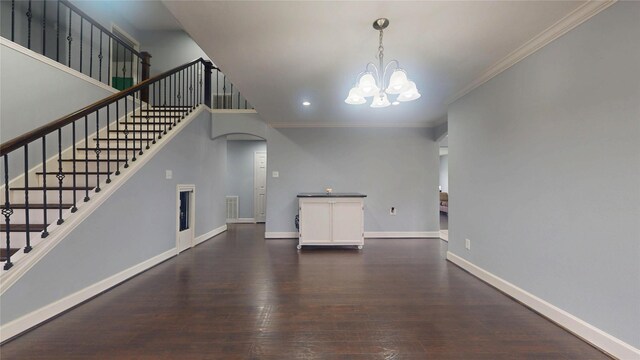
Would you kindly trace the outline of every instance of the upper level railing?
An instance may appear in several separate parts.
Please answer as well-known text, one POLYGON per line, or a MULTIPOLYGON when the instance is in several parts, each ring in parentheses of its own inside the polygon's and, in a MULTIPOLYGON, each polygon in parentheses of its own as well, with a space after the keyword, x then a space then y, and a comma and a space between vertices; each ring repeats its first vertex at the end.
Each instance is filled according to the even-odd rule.
POLYGON ((151 56, 146 52, 140 52, 124 41, 67 0, 30 0, 26 1, 4 0, 0 2, 0 29, 2 37, 6 38, 106 84, 121 90, 127 88, 148 78, 149 74, 143 71, 148 68, 151 56))

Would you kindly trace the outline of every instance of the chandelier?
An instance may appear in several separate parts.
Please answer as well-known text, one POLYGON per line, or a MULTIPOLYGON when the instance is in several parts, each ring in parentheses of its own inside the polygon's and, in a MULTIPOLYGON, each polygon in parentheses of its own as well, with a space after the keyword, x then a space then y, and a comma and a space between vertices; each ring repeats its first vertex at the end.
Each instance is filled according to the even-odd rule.
POLYGON ((370 107, 375 108, 381 108, 417 99, 421 96, 416 87, 415 83, 407 78, 406 71, 400 68, 398 60, 393 60, 384 67, 383 31, 389 24, 389 20, 385 18, 381 18, 373 21, 373 28, 379 31, 379 46, 378 51, 379 67, 372 63, 367 64, 364 71, 358 75, 356 83, 345 100, 347 104, 357 105, 366 103, 366 97, 374 97, 370 107), (395 101, 390 102, 388 95, 398 95, 395 101), (393 68, 393 71, 389 77, 388 72, 393 68), (385 81, 389 78, 388 85, 385 81))

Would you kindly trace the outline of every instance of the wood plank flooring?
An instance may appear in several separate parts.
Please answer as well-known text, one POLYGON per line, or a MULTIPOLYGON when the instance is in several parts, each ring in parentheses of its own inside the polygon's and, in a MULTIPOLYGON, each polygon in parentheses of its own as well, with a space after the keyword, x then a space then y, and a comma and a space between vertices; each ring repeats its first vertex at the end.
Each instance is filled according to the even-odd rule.
POLYGON ((366 239, 364 251, 322 248, 297 252, 294 240, 263 240, 264 225, 231 225, 229 231, 150 270, 1 347, 0 356, 3 360, 16 359, 608 359, 601 352, 443 259, 447 244, 437 239, 366 239))

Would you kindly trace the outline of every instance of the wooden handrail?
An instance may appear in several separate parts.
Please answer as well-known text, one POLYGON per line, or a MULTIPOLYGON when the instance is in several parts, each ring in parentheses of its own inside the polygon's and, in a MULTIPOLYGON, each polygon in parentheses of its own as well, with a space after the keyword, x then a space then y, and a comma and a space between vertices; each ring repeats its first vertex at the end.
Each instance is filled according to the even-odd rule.
POLYGON ((77 14, 91 22, 92 25, 108 35, 110 37, 118 41, 120 45, 122 45, 126 49, 130 51, 137 56, 141 57, 140 53, 132 47, 127 44, 110 31, 96 21, 91 17, 70 2, 66 0, 57 0, 66 6, 70 9, 77 13, 77 14))
POLYGON ((151 85, 186 68, 199 62, 203 63, 207 69, 217 69, 210 61, 200 58, 162 73, 133 86, 94 103, 88 106, 42 126, 15 138, 0 145, 0 157, 8 153, 45 136, 85 116, 93 113, 111 104, 136 92, 149 87, 151 85))

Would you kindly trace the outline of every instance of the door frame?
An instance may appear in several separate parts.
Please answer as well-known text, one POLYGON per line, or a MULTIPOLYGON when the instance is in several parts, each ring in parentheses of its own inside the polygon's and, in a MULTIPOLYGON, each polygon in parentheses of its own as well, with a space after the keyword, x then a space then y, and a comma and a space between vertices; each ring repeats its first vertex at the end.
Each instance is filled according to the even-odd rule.
MULTIPOLYGON (((265 161, 269 162, 267 156, 267 151, 254 151, 253 165, 254 169, 254 176, 253 187, 254 191, 253 196, 254 210, 253 214, 255 223, 259 222, 258 217, 258 208, 256 199, 258 194, 257 187, 257 182, 258 175, 256 171, 256 160, 258 155, 265 154, 265 161)), ((268 172, 265 166, 265 217, 264 221, 266 222, 266 206, 267 180, 267 176, 268 172)))
POLYGON ((191 232, 191 238, 190 245, 187 249, 194 247, 195 237, 195 193, 196 191, 195 184, 178 184, 176 187, 176 254, 180 254, 180 193, 186 191, 190 193, 189 198, 189 228, 191 232))
MULTIPOLYGON (((111 25, 111 33, 117 36, 121 35, 128 41, 133 44, 134 49, 139 52, 140 50, 140 42, 127 32, 113 22, 111 25), (118 35, 115 34, 118 33, 118 35)), ((110 39, 109 44, 109 60, 110 72, 111 76, 108 80, 111 87, 113 87, 113 83, 112 79, 115 71, 119 69, 114 69, 112 55, 114 54, 113 49, 113 41, 114 40, 110 39)), ((137 85, 137 79, 134 72, 132 70, 133 81, 133 85, 137 85)), ((136 60, 136 67, 140 67, 136 60)))

